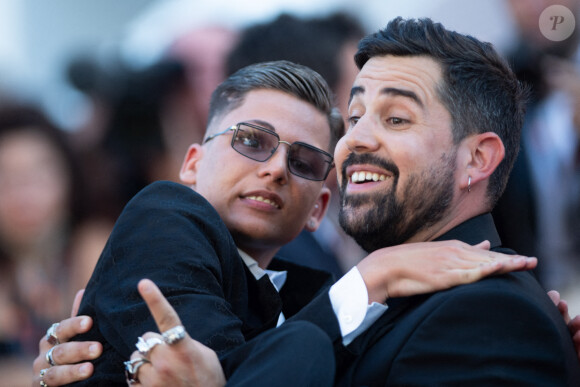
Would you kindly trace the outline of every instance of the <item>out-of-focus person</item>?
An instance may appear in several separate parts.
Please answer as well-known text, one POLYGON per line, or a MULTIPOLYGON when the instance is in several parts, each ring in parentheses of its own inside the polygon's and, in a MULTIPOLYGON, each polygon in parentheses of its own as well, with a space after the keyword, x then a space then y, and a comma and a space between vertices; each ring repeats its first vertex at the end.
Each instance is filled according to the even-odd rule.
MULTIPOLYGON (((171 138, 183 148, 177 149, 177 154, 182 155, 187 148, 188 144, 202 141, 207 123, 210 97, 213 91, 227 77, 226 66, 226 58, 238 39, 238 33, 237 29, 215 24, 208 24, 191 28, 176 36, 164 53, 164 58, 178 61, 185 66, 186 81, 180 92, 174 94, 173 104, 168 104, 164 117, 164 128, 168 142, 172 144, 171 138), (179 136, 186 136, 186 141, 179 136)), ((182 162, 180 158, 178 166, 182 162)))
POLYGON ((26 380, 29 371, 28 366, 21 369, 20 364, 28 364, 37 350, 37 342, 50 322, 66 316, 75 290, 85 286, 108 235, 107 229, 102 229, 97 221, 93 223, 88 220, 82 181, 77 169, 77 163, 65 133, 51 123, 43 113, 34 106, 16 105, 5 105, 0 107, 0 375, 11 375, 10 382, 17 386, 20 374, 26 380))
POLYGON ((509 0, 508 4, 512 13, 518 35, 512 48, 505 54, 519 79, 531 88, 532 95, 522 133, 521 148, 505 192, 493 213, 503 242, 519 251, 539 258, 537 274, 544 287, 558 289, 569 303, 573 311, 580 308, 580 120, 580 74, 578 70, 578 48, 579 36, 577 26, 570 37, 561 41, 554 41, 543 35, 539 25, 540 16, 545 9, 553 5, 565 6, 577 16, 580 9, 580 2, 576 0, 555 1, 551 0, 518 1, 509 0))

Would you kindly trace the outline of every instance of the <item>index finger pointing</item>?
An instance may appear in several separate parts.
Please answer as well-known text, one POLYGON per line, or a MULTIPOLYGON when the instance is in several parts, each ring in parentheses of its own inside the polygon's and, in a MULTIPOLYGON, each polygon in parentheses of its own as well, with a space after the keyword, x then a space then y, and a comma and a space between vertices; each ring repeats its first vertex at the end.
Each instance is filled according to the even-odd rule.
POLYGON ((153 281, 146 279, 142 279, 138 284, 138 290, 148 307, 153 317, 160 332, 163 332, 176 326, 181 324, 181 322, 178 315, 153 281))

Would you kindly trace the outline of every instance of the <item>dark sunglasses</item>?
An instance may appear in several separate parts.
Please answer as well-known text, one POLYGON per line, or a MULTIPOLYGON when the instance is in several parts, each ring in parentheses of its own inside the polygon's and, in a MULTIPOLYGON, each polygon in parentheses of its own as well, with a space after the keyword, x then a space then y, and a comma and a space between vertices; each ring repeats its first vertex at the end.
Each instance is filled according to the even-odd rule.
POLYGON ((231 143, 233 149, 244 156, 259 162, 265 162, 273 155, 281 143, 289 145, 289 150, 287 156, 287 163, 289 171, 293 174, 309 180, 321 181, 326 179, 330 171, 334 166, 332 155, 320 149, 305 143, 299 142, 290 143, 285 141, 282 141, 277 133, 265 128, 255 125, 241 122, 223 131, 212 135, 206 138, 203 143, 204 144, 216 137, 224 134, 230 131, 234 131, 231 143))

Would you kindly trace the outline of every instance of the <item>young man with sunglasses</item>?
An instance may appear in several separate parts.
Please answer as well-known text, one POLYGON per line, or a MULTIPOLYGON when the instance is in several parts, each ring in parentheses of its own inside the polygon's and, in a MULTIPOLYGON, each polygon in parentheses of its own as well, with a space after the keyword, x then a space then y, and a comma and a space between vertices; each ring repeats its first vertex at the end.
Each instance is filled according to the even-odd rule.
MULTIPOLYGON (((137 283, 146 276, 158 285, 179 314, 188 334, 218 353, 228 381, 237 376, 238 365, 253 356, 266 354, 275 367, 270 367, 279 384, 297 385, 314 377, 309 373, 296 372, 301 359, 315 359, 314 368, 321 372, 320 378, 333 377, 331 342, 349 343, 386 309, 381 302, 368 306, 369 293, 394 297, 426 292, 476 280, 493 272, 531 268, 536 259, 511 258, 456 242, 418 244, 377 251, 365 259, 367 264, 374 263, 373 279, 381 277, 381 281, 367 282, 355 268, 329 289, 332 280, 329 275, 274 258, 278 249, 305 229, 314 231, 324 215, 329 199, 329 190, 324 187, 324 180, 333 166, 332 151, 342 132, 342 118, 332 106, 332 97, 324 80, 317 74, 305 67, 282 61, 250 66, 237 72, 218 87, 212 97, 206 140, 189 148, 180 173, 181 180, 190 187, 168 182, 157 182, 146 188, 129 203, 119 219, 87 287, 79 313, 93 317, 93 325, 89 332, 75 339, 102 342, 104 354, 94 361, 95 372, 88 385, 125 385, 124 366, 143 332, 157 329, 137 290, 137 283), (244 352, 256 343, 269 345, 289 335, 295 338, 283 346, 295 344, 298 351, 244 352), (449 270, 440 270, 439 257, 445 257, 449 270), (293 361, 280 361, 289 354, 295 354, 293 361), (481 264, 497 259, 503 263, 481 264)), ((70 365, 44 368, 82 360, 90 343, 53 344, 70 338, 70 331, 64 323, 41 342, 41 355, 34 363, 43 367, 36 381, 52 386, 79 379, 70 365)), ((130 380, 136 380, 139 367, 148 367, 147 360, 127 364, 130 380)), ((149 354, 146 344, 141 352, 149 354)), ((369 176, 380 182, 381 176, 369 176)))

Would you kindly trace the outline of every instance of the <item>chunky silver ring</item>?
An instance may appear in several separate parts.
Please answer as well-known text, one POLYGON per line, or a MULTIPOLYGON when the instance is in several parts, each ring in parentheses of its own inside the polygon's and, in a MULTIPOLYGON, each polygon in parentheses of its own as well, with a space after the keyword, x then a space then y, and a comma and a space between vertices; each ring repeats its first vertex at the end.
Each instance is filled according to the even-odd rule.
POLYGON ((40 386, 43 387, 49 387, 44 381, 43 379, 47 371, 47 369, 41 369, 40 372, 40 386))
POLYGON ((171 345, 181 340, 185 337, 186 332, 184 327, 182 325, 178 325, 162 333, 163 339, 168 345, 171 345))
POLYGON ((160 344, 164 344, 163 340, 157 337, 153 337, 146 340, 141 337, 138 337, 138 341, 136 344, 137 349, 139 352, 143 357, 147 357, 149 353, 156 345, 160 344))
POLYGON ((56 347, 57 346, 50 348, 46 354, 45 359, 46 357, 46 361, 51 365, 49 366, 55 366, 56 364, 53 358, 53 354, 52 356, 53 351, 56 347))
POLYGON ((46 340, 52 345, 56 345, 60 343, 58 338, 56 334, 56 329, 59 325, 59 323, 53 323, 46 333, 46 340))
POLYGON ((125 368, 125 372, 126 380, 128 384, 132 384, 139 383, 138 374, 139 369, 142 365, 146 363, 150 363, 149 359, 143 358, 136 358, 129 361, 124 361, 125 368))

